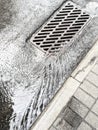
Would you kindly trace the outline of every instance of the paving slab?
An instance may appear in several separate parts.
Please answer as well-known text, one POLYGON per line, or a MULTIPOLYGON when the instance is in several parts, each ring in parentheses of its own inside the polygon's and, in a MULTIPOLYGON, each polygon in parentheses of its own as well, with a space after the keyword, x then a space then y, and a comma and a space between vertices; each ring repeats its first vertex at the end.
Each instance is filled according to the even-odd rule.
POLYGON ((87 107, 82 104, 81 105, 81 101, 80 103, 76 98, 71 98, 73 99, 69 102, 68 106, 75 112, 79 115, 84 118, 85 117, 89 110, 87 107))
POLYGON ((72 126, 67 122, 65 120, 58 117, 54 124, 54 127, 58 130, 65 130, 63 129, 68 130, 73 130, 72 126))
POLYGON ((96 74, 98 75, 98 64, 97 64, 93 67, 92 71, 96 74))
POLYGON ((77 130, 92 130, 92 129, 87 123, 83 122, 82 122, 80 126, 79 126, 77 130))
POLYGON ((98 128, 98 118, 95 114, 94 115, 91 111, 87 116, 85 120, 90 124, 97 130, 98 128))
POLYGON ((92 109, 92 111, 96 113, 98 116, 98 99, 92 109))
POLYGON ((82 90, 80 89, 78 89, 74 96, 80 101, 84 104, 89 108, 91 108, 95 101, 96 100, 82 90))
POLYGON ((98 87, 98 75, 94 74, 96 73, 90 72, 88 76, 85 78, 92 83, 97 87, 98 87))
POLYGON ((66 121, 75 129, 79 126, 82 121, 82 118, 76 113, 69 108, 66 108, 65 110, 63 119, 66 121))
POLYGON ((81 88, 89 94, 95 98, 97 98, 98 96, 98 88, 97 88, 92 84, 88 81, 86 80, 82 83, 84 84, 81 84, 80 88, 81 88))

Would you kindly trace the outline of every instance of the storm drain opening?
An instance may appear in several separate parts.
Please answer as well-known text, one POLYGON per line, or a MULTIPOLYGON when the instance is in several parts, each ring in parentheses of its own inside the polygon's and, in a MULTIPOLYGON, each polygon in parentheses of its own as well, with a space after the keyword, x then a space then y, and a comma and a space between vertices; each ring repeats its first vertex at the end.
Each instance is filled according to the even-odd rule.
POLYGON ((71 1, 68 1, 62 5, 59 10, 55 13, 54 14, 38 31, 31 37, 30 41, 38 48, 45 53, 49 53, 47 54, 53 53, 60 52, 62 48, 64 48, 65 45, 70 43, 71 41, 75 39, 75 38, 79 33, 79 32, 83 30, 86 25, 91 18, 89 14, 84 11, 77 5, 71 1))

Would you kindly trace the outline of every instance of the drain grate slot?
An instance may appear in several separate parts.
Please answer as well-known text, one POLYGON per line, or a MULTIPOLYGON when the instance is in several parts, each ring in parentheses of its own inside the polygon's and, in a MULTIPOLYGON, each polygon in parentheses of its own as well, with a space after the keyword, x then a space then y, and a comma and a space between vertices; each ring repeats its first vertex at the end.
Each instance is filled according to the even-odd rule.
POLYGON ((72 29, 70 30, 66 31, 68 32, 77 32, 79 30, 77 29, 72 29))
POLYGON ((51 35, 48 37, 58 37, 62 35, 60 34, 56 34, 58 35, 51 35))
POLYGON ((69 35, 74 35, 76 33, 68 33, 64 34, 64 36, 69 35))
POLYGON ((73 12, 80 12, 81 14, 81 10, 73 10, 73 12))
MULTIPOLYGON (((54 20, 50 21, 55 23, 56 22, 61 22, 63 20, 54 20)), ((54 17, 54 19, 55 19, 55 18, 54 17)))
MULTIPOLYGON (((71 13, 70 12, 70 11, 60 11, 61 14, 71 13)), ((67 15, 68 15, 69 14, 67 14, 67 15)))
POLYGON ((79 16, 77 15, 71 15, 66 18, 75 18, 79 16))
POLYGON ((67 30, 66 26, 64 29, 64 27, 62 28, 60 27, 55 30, 67 30))
POLYGON ((75 39, 75 36, 79 34, 80 31, 86 26, 87 22, 91 19, 89 14, 88 14, 85 12, 78 6, 74 3, 70 1, 67 1, 67 2, 63 4, 61 8, 48 20, 46 24, 43 25, 39 31, 38 31, 32 36, 31 41, 34 45, 44 52, 47 53, 53 53, 60 52, 61 49, 67 44, 68 44, 75 39))
POLYGON ((54 31, 53 34, 59 34, 64 33, 64 31, 54 31))
POLYGON ((61 39, 69 39, 73 37, 74 36, 64 36, 66 37, 61 37, 61 39))
POLYGON ((64 8, 61 10, 72 10, 74 8, 64 8))
POLYGON ((64 19, 66 17, 56 17, 53 19, 64 19))
POLYGON ((69 24, 62 24, 64 25, 59 25, 59 27, 67 27, 71 25, 69 24))
POLYGON ((70 13, 70 15, 77 15, 81 14, 81 12, 78 12, 74 13, 70 13))
POLYGON ((65 14, 59 14, 56 16, 67 16, 67 14, 63 13, 65 14))
POLYGON ((76 23, 84 23, 88 20, 77 20, 76 23))
POLYGON ((48 44, 55 43, 55 41, 46 41, 48 42, 43 42, 43 44, 48 44))
POLYGON ((35 39, 46 38, 46 36, 36 36, 35 39))
POLYGON ((43 28, 46 28, 44 29, 55 28, 55 26, 54 26, 48 26, 43 28))
POLYGON ((50 33, 40 33, 37 35, 48 35, 50 33))

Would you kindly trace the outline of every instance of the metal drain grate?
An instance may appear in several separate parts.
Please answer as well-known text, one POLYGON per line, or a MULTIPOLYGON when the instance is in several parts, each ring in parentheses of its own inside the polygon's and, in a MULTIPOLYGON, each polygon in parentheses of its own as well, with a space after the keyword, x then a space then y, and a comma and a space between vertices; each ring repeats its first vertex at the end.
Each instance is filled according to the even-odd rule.
POLYGON ((82 10, 77 5, 70 1, 67 1, 47 22, 47 23, 42 26, 40 30, 33 35, 31 39, 31 42, 44 52, 47 53, 52 53, 59 52, 66 44, 70 43, 72 39, 76 38, 75 37, 80 31, 87 23, 90 19, 90 18, 89 14, 88 14, 82 10))

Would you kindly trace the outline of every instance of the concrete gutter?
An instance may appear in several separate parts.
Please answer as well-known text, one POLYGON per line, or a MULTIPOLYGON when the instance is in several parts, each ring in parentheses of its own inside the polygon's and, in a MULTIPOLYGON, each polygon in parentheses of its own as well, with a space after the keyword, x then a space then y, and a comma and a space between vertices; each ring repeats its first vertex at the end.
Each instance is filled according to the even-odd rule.
POLYGON ((98 41, 97 41, 94 46, 93 46, 78 66, 74 71, 70 77, 68 79, 63 85, 62 87, 51 102, 44 111, 36 122, 31 128, 31 130, 48 130, 55 120, 64 107, 65 107, 72 96, 73 96, 77 89, 83 81, 92 68, 95 64, 98 58, 98 41))

